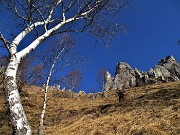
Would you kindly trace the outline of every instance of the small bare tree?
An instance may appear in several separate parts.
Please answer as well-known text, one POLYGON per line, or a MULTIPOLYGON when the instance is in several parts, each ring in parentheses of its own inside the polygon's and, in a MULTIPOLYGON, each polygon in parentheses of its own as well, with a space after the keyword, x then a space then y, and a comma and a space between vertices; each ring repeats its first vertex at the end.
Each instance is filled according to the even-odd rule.
POLYGON ((34 59, 38 59, 37 58, 35 55, 32 55, 25 57, 21 62, 18 69, 16 77, 17 81, 17 86, 20 92, 22 88, 25 85, 30 84, 39 85, 41 84, 40 80, 43 78, 43 74, 44 66, 42 63, 36 63, 35 64, 34 59))
MULTIPOLYGON (((37 58, 35 55, 31 55, 26 57, 21 61, 21 62, 19 67, 17 73, 16 77, 18 90, 21 91, 22 87, 26 84, 30 84, 39 85, 42 83, 38 80, 42 80, 41 79, 43 75, 43 71, 44 67, 42 63, 34 63, 34 59, 38 59, 37 58)), ((1 57, 0 55, 0 67, 2 67, 6 68, 8 64, 9 60, 7 56, 6 55, 2 55, 1 57)))
POLYGON ((61 34, 67 32, 82 32, 86 30, 99 37, 107 41, 121 31, 124 31, 124 26, 112 22, 112 13, 115 13, 124 7, 129 3, 129 0, 0 0, 3 4, 6 9, 16 15, 18 19, 17 22, 23 25, 18 29, 20 33, 7 40, 0 31, 0 39, 3 43, 9 54, 9 62, 5 72, 4 82, 4 86, 7 104, 9 109, 10 115, 11 124, 13 129, 13 134, 24 135, 28 135, 32 134, 32 132, 20 100, 19 92, 18 92, 16 76, 19 65, 22 59, 31 52, 45 40, 50 37, 56 34, 61 34), (33 31, 36 36, 32 38, 31 43, 24 45, 20 44, 25 37, 30 36, 31 38, 33 31), (16 49, 20 46, 23 48, 20 50, 16 49))
POLYGON ((75 91, 78 87, 79 86, 82 79, 82 76, 80 70, 77 69, 69 73, 63 78, 62 77, 61 81, 66 87, 67 88, 73 91, 74 93, 75 91))

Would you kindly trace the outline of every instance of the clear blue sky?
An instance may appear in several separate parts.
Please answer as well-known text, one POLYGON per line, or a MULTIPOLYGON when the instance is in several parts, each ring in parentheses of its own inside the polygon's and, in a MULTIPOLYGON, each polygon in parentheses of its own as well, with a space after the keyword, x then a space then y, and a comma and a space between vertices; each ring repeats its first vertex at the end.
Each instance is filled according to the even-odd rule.
MULTIPOLYGON (((100 91, 97 82, 97 73, 99 69, 103 67, 107 69, 112 75, 114 75, 117 62, 121 62, 123 61, 129 63, 133 68, 136 67, 140 70, 146 71, 150 68, 157 64, 160 59, 172 54, 176 59, 180 61, 180 45, 177 45, 177 40, 180 39, 180 0, 134 0, 133 3, 134 5, 127 9, 128 12, 124 12, 124 16, 118 16, 114 19, 124 24, 128 27, 128 33, 119 36, 115 38, 114 37, 113 46, 108 50, 105 49, 100 45, 95 46, 95 40, 87 35, 82 36, 83 39, 78 42, 82 45, 78 49, 81 54, 85 54, 88 59, 87 64, 82 71, 83 75, 83 80, 81 85, 81 89, 87 91, 90 89, 94 89, 96 91, 100 91)), ((0 15, 0 32, 3 30, 1 26, 5 24, 1 20, 8 19, 8 15, 0 15)), ((9 28, 13 28, 13 24, 8 24, 9 28)))
POLYGON ((91 41, 86 39, 82 44, 89 44, 80 51, 85 53, 88 57, 88 64, 85 70, 83 70, 83 76, 84 78, 82 84, 82 89, 87 91, 90 88, 95 89, 96 91, 100 90, 96 82, 97 78, 96 74, 100 68, 104 67, 114 76, 116 66, 117 62, 121 62, 123 61, 129 63, 133 68, 136 67, 140 70, 147 71, 156 64, 157 64, 160 59, 165 57, 171 54, 178 60, 180 60, 180 45, 177 45, 177 40, 180 39, 180 0, 137 0, 133 2, 135 6, 132 8, 137 8, 137 11, 132 10, 117 19, 128 27, 128 33, 120 36, 114 39, 114 44, 109 50, 105 50, 102 46, 95 47, 91 41))

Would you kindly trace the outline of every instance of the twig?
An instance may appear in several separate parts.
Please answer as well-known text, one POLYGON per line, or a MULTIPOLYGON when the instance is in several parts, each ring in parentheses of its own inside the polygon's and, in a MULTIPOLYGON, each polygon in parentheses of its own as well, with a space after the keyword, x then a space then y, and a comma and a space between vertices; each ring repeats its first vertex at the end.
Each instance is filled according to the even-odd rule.
POLYGON ((11 53, 10 50, 10 48, 8 44, 10 44, 10 42, 5 39, 1 33, 0 34, 0 40, 2 40, 9 53, 11 53))

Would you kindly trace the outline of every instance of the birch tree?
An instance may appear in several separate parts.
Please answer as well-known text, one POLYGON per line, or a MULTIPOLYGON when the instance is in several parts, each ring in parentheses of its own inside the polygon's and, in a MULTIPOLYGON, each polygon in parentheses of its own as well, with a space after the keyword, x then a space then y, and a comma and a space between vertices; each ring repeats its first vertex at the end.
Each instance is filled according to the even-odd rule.
POLYGON ((23 58, 34 50, 34 49, 51 36, 57 34, 61 34, 67 32, 73 32, 75 33, 80 32, 87 31, 99 37, 105 41, 110 38, 115 36, 118 32, 124 30, 124 27, 115 23, 111 20, 112 14, 117 12, 125 6, 130 1, 126 0, 0 0, 7 9, 17 16, 18 23, 21 23, 21 27, 17 29, 21 31, 19 33, 8 40, 7 35, 1 32, 0 33, 0 39, 3 43, 9 54, 9 62, 7 67, 5 71, 4 84, 5 94, 8 108, 9 108, 10 119, 13 131, 12 135, 13 134, 24 135, 31 135, 32 133, 31 129, 24 111, 20 98, 17 86, 16 79, 16 74, 20 63, 23 58), (21 43, 26 37, 31 36, 31 33, 35 33, 37 37, 33 37, 31 43, 27 43, 26 45, 22 45, 21 43), (16 49, 19 47, 23 48, 20 50, 16 49))
POLYGON ((38 130, 38 134, 40 135, 44 135, 46 133, 44 133, 45 131, 44 126, 43 122, 44 124, 44 116, 46 111, 47 101, 47 95, 49 87, 49 83, 52 75, 53 73, 54 67, 57 62, 58 61, 60 56, 63 52, 65 50, 64 46, 60 51, 59 53, 58 51, 54 58, 53 62, 50 68, 49 72, 45 86, 44 93, 44 98, 42 112, 40 118, 40 122, 38 130))
POLYGON ((46 54, 44 54, 40 53, 41 56, 38 57, 40 57, 40 61, 45 65, 45 70, 48 71, 47 76, 46 74, 47 78, 44 86, 44 90, 43 105, 42 112, 40 117, 40 121, 39 125, 38 132, 39 135, 43 135, 45 134, 44 121, 44 117, 46 112, 46 108, 48 99, 47 100, 48 92, 50 84, 56 84, 61 83, 54 77, 53 76, 54 74, 58 74, 58 72, 63 70, 65 67, 69 67, 70 66, 76 62, 73 58, 72 61, 69 61, 67 57, 70 56, 73 51, 74 47, 74 43, 69 35, 63 35, 60 40, 58 37, 59 42, 55 40, 48 45, 45 50, 46 54), (50 44, 54 44, 53 46, 50 44))

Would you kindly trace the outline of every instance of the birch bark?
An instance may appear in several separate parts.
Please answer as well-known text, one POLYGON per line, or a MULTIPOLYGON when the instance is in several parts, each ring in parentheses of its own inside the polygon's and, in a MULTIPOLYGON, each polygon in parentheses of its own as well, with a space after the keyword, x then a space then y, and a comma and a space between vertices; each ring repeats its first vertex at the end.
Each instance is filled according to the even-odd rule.
POLYGON ((4 83, 4 87, 5 91, 6 99, 7 102, 10 115, 10 120, 13 130, 13 134, 18 135, 31 135, 31 129, 26 117, 24 110, 22 106, 19 94, 17 87, 16 80, 16 74, 18 67, 18 66, 20 62, 20 57, 16 56, 18 55, 13 55, 12 57, 11 55, 10 61, 6 69, 5 74, 4 83))
POLYGON ((45 87, 44 92, 44 96, 43 105, 42 112, 40 118, 40 122, 38 132, 39 135, 45 135, 44 119, 45 111, 46 113, 47 99, 47 95, 49 87, 49 82, 50 82, 54 67, 59 58, 60 54, 64 51, 64 48, 63 48, 54 59, 53 64, 51 66, 48 76, 45 87))
POLYGON ((53 65, 51 67, 47 80, 44 92, 44 96, 43 107, 42 112, 40 118, 40 123, 39 127, 38 132, 39 135, 45 135, 44 119, 45 112, 46 112, 47 98, 47 94, 49 87, 49 83, 53 70, 53 68, 55 64, 54 62, 53 65))

